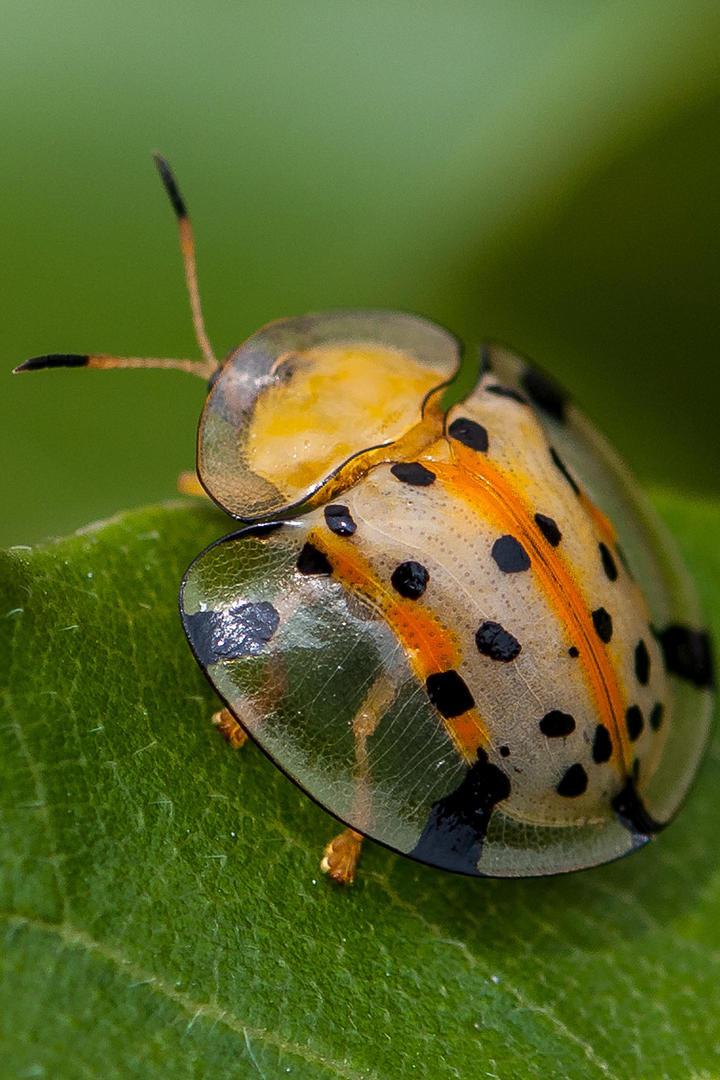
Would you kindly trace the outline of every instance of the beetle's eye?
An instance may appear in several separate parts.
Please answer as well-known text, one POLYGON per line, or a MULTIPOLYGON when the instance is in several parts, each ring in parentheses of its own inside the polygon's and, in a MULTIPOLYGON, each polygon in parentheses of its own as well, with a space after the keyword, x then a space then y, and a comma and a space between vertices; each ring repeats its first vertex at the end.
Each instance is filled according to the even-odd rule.
POLYGON ((300 359, 295 352, 291 352, 278 358, 271 368, 270 373, 276 381, 283 383, 289 382, 298 369, 300 359))

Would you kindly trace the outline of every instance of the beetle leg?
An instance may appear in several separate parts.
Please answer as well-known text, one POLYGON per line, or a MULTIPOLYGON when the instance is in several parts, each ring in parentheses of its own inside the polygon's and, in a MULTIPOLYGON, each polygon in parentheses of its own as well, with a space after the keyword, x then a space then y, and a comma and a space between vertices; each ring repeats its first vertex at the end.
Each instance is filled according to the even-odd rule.
POLYGON ((177 484, 177 489, 182 494, 207 497, 207 493, 200 482, 200 481, 195 471, 185 471, 178 475, 177 484))
MULTIPOLYGON (((397 687, 387 675, 383 674, 372 685, 353 721, 356 765, 352 818, 362 829, 369 829, 372 818, 371 784, 372 780, 369 763, 367 741, 390 706, 397 692, 397 687)), ((355 870, 360 854, 363 837, 361 833, 351 828, 347 828, 328 843, 325 849, 320 869, 338 883, 349 884, 353 883, 355 870)))
POLYGON ((242 747, 249 737, 246 731, 227 708, 223 708, 211 716, 211 722, 215 725, 218 730, 234 749, 242 747))
POLYGON ((352 884, 357 863, 360 855, 363 838, 361 834, 351 829, 347 828, 331 840, 326 846, 321 864, 321 870, 333 880, 341 884, 352 884))

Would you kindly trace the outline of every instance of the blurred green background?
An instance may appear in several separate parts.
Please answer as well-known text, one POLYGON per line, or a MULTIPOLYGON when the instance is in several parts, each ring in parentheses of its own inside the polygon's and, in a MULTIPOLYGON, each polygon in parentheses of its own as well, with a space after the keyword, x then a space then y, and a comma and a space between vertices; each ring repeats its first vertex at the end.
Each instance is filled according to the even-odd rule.
POLYGON ((643 481, 697 491, 720 491, 719 356, 720 112, 719 3, 512 0, 502 4, 453 0, 175 2, 169 3, 27 0, 3 4, 0 55, 2 298, 2 454, 0 543, 28 543, 174 492, 176 474, 193 463, 195 426, 203 398, 203 384, 182 374, 54 372, 10 378, 10 368, 28 356, 51 351, 100 351, 142 355, 196 356, 172 216, 149 157, 155 147, 169 156, 190 207, 198 239, 201 288, 211 340, 221 354, 271 318, 334 307, 391 307, 421 312, 473 340, 483 336, 508 341, 555 373, 623 452, 643 481))

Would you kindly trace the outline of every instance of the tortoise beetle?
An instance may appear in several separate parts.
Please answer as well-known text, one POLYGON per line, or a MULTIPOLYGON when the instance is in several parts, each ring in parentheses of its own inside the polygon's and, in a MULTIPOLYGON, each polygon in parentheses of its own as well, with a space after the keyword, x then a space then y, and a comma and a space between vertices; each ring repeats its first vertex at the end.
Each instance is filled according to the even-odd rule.
POLYGON ((466 398, 445 408, 444 396, 460 365, 460 344, 450 332, 422 318, 394 311, 330 312, 273 321, 217 364, 204 328, 196 279, 193 233, 183 201, 165 159, 155 159, 176 215, 201 361, 58 354, 28 359, 16 372, 59 366, 176 368, 210 380, 198 433, 197 474, 202 490, 244 527, 208 548, 189 568, 180 589, 181 618, 194 655, 226 706, 214 719, 236 746, 249 735, 304 790, 348 827, 326 847, 322 868, 338 881, 352 881, 363 836, 438 868, 479 876, 530 876, 563 872, 608 862, 642 845, 672 818, 692 781, 708 733, 713 683, 712 659, 693 588, 667 535, 615 453, 552 380, 502 346, 483 346, 478 381, 466 398))

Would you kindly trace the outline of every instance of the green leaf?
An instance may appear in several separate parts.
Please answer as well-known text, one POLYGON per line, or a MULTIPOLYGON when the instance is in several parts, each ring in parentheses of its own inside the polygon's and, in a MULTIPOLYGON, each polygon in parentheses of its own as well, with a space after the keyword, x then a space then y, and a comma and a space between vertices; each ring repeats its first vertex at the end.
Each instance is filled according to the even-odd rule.
MULTIPOLYGON (((677 823, 647 848, 616 864, 562 878, 521 881, 470 880, 434 871, 367 844, 354 888, 336 889, 317 872, 322 846, 337 828, 251 745, 233 753, 209 724, 214 698, 185 645, 176 610, 177 587, 184 568, 203 546, 226 530, 227 521, 211 508, 176 503, 131 513, 39 549, 12 549, 3 558, 0 577, 4 670, 0 805, 2 814, 0 1034, 4 1076, 349 1078, 471 1077, 676 1078, 719 1076, 720 871, 716 857, 720 762, 716 741, 677 823)), ((662 495, 655 500, 680 542, 718 628, 720 617, 720 504, 662 495)))

